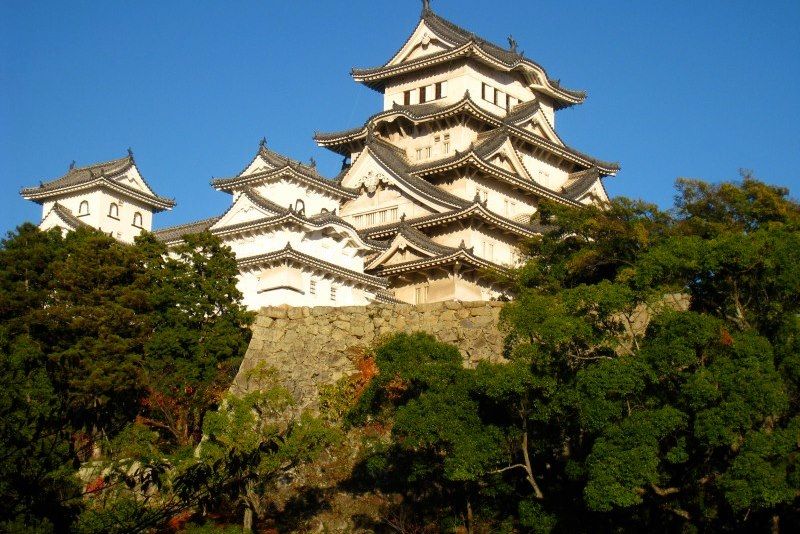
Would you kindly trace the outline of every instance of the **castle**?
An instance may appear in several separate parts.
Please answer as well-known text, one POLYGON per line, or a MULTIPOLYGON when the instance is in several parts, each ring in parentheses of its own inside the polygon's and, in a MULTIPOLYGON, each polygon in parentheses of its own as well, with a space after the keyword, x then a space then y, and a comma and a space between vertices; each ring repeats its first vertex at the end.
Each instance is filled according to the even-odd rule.
MULTIPOLYGON (((362 126, 334 133, 316 133, 316 143, 344 157, 341 174, 331 179, 319 175, 314 163, 304 164, 272 151, 263 139, 251 161, 236 176, 213 179, 212 187, 231 196, 231 205, 223 214, 154 232, 167 245, 177 245, 186 234, 210 230, 235 252, 240 270, 238 285, 249 309, 285 304, 293 306, 338 306, 388 302, 424 303, 451 300, 492 300, 508 296, 501 278, 492 274, 521 263, 519 245, 543 230, 531 221, 541 198, 577 207, 609 200, 601 179, 615 174, 620 166, 591 157, 567 145, 556 132, 556 111, 585 101, 585 93, 561 87, 540 65, 524 56, 511 36, 507 48, 492 44, 434 13, 426 0, 418 23, 402 47, 383 66, 351 70, 353 79, 383 94, 383 110, 368 118, 362 126)), ((142 231, 151 231, 153 213, 174 207, 174 201, 156 195, 141 174, 130 151, 126 157, 85 167, 71 166, 66 176, 22 190, 22 197, 43 204, 41 228, 94 226, 127 243, 142 231)))

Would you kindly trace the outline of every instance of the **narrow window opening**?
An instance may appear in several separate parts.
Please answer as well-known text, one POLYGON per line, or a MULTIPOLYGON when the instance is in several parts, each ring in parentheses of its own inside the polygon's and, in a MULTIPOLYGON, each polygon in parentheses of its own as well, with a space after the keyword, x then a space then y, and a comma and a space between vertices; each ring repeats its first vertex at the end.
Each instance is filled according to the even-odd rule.
POLYGON ((404 92, 404 105, 410 105, 411 103, 411 90, 408 90, 404 92))
POLYGON ((143 221, 142 215, 139 211, 134 214, 133 221, 133 226, 140 227, 141 229, 142 225, 142 219, 143 221))
POLYGON ((435 98, 440 100, 443 96, 442 86, 442 82, 437 82, 435 85, 435 98))
POLYGON ((336 298, 337 290, 336 286, 332 283, 331 285, 330 292, 330 300, 334 302, 336 301, 336 298))
POLYGON ((310 281, 309 290, 310 295, 316 295, 317 288, 316 287, 317 285, 316 280, 312 278, 310 281))
POLYGON ((89 206, 88 201, 85 200, 80 203, 79 208, 79 215, 88 215, 89 213, 89 206))
POLYGON ((117 204, 115 203, 111 203, 109 207, 108 217, 117 218, 119 217, 119 209, 117 204))

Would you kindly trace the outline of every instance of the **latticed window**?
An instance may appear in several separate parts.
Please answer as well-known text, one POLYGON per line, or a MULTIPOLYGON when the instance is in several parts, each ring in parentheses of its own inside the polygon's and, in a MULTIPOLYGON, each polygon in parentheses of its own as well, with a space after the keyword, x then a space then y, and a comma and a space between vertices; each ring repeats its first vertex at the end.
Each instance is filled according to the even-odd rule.
POLYGON ((316 295, 316 290, 317 292, 316 285, 316 281, 315 279, 311 279, 310 282, 309 293, 312 295, 316 295))
POLYGON ((336 301, 337 290, 336 286, 332 283, 331 282, 330 293, 330 300, 334 302, 336 301))
POLYGON ((426 303, 428 299, 428 286, 427 285, 423 286, 415 287, 415 304, 421 304, 426 303))

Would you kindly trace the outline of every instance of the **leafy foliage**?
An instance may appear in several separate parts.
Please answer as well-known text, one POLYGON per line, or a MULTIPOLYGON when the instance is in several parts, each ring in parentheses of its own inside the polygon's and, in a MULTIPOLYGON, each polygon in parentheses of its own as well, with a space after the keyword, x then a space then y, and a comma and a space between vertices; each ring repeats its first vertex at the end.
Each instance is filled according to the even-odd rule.
POLYGON ((353 422, 366 422, 371 416, 391 427, 392 443, 364 458, 361 469, 386 482, 390 472, 396 488, 405 488, 409 499, 424 506, 431 521, 445 513, 472 529, 482 520, 498 527, 511 515, 517 527, 537 531, 782 529, 798 522, 800 432, 798 410, 800 295, 800 206, 788 198, 788 192, 745 176, 741 183, 712 184, 680 179, 675 210, 665 213, 643 202, 618 199, 605 206, 575 210, 552 204, 543 205, 538 216, 552 229, 531 244, 530 260, 515 273, 519 296, 502 311, 509 331, 505 364, 462 369, 456 351, 423 336, 399 336, 377 350, 378 373, 351 414, 353 422))

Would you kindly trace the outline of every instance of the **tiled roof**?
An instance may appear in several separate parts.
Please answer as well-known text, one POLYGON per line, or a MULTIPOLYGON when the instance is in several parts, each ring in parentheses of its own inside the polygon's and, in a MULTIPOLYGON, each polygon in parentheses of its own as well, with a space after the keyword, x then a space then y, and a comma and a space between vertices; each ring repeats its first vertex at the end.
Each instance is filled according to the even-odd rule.
MULTIPOLYGON (((132 153, 125 157, 82 167, 71 166, 66 174, 53 180, 42 183, 37 187, 28 187, 21 190, 22 197, 34 199, 41 199, 63 191, 105 181, 110 185, 133 195, 153 202, 159 207, 170 208, 176 204, 173 200, 133 188, 126 184, 115 180, 135 165, 132 153)), ((147 187, 152 190, 143 176, 142 179, 147 187)))
MULTIPOLYGON (((332 213, 323 213, 308 217, 290 209, 282 207, 260 195, 256 190, 249 188, 242 193, 257 205, 276 213, 276 215, 245 222, 214 228, 213 232, 216 236, 243 230, 252 230, 263 227, 277 225, 291 221, 319 228, 332 224, 341 226, 350 229, 367 245, 375 250, 381 250, 388 247, 388 242, 371 239, 362 235, 348 222, 332 213)), ((157 238, 166 242, 176 242, 184 235, 201 232, 209 229, 226 215, 233 205, 226 212, 219 216, 203 220, 161 230, 154 232, 157 238)))
POLYGON ((336 146, 337 141, 344 143, 355 139, 366 137, 369 126, 386 117, 398 115, 404 116, 413 121, 419 121, 459 113, 462 109, 471 111, 476 115, 481 116, 493 125, 498 126, 504 122, 502 118, 482 108, 475 103, 467 92, 463 98, 454 104, 446 105, 439 103, 431 103, 407 105, 394 105, 391 109, 379 112, 369 117, 363 126, 343 131, 326 133, 316 133, 314 137, 315 141, 324 146, 336 146))
POLYGON ((459 249, 436 243, 429 237, 404 221, 400 223, 397 229, 397 235, 401 236, 409 242, 419 248, 436 255, 444 255, 453 253, 459 249))
POLYGON ((240 267, 244 267, 287 260, 292 260, 304 265, 331 273, 353 281, 361 283, 374 288, 384 288, 388 285, 388 281, 384 278, 377 276, 357 272, 323 260, 319 259, 296 250, 288 242, 283 249, 274 252, 248 257, 237 259, 237 262, 240 267))
POLYGON ((215 188, 222 191, 230 191, 236 188, 240 188, 255 182, 261 182, 276 177, 291 176, 308 185, 319 188, 341 197, 354 198, 357 194, 340 186, 336 181, 327 179, 319 174, 314 168, 285 159, 278 162, 281 166, 245 175, 241 175, 225 178, 216 178, 211 180, 211 185, 215 188))
MULTIPOLYGON (((431 9, 424 9, 422 13, 422 19, 433 32, 452 44, 456 48, 440 52, 401 64, 389 66, 388 63, 380 67, 352 70, 353 77, 371 86, 380 87, 380 79, 394 75, 395 71, 406 72, 427 66, 435 62, 439 59, 446 59, 453 54, 471 46, 506 68, 510 70, 521 65, 529 65, 547 74, 542 66, 514 50, 508 50, 498 46, 484 39, 437 15, 431 9)), ((547 77, 547 83, 558 97, 560 108, 582 102, 587 97, 585 92, 563 88, 558 80, 553 80, 547 77)))
POLYGON ((503 217, 490 211, 479 201, 466 208, 460 210, 438 214, 433 214, 390 224, 372 227, 361 230, 361 234, 375 238, 383 238, 397 233, 402 225, 417 229, 434 227, 454 221, 472 217, 476 217, 500 227, 506 228, 518 234, 531 236, 545 232, 548 228, 538 224, 528 224, 503 217))
POLYGON ((221 218, 218 216, 182 224, 157 230, 153 232, 154 236, 159 240, 168 243, 179 241, 183 236, 203 232, 207 230, 221 218))
MULTIPOLYGON (((613 174, 620 169, 619 164, 598 159, 567 145, 555 143, 516 125, 537 112, 539 106, 534 101, 517 105, 505 119, 480 108, 471 99, 468 93, 461 101, 449 106, 423 104, 407 106, 398 106, 374 115, 360 128, 337 132, 315 134, 315 140, 321 145, 333 148, 358 139, 366 139, 370 126, 385 117, 401 114, 414 121, 420 121, 468 109, 478 116, 482 116, 491 125, 497 127, 493 133, 486 132, 485 136, 489 137, 511 133, 516 137, 555 153, 565 156, 582 165, 589 167, 597 167, 606 174, 613 174)), ((436 160, 428 164, 433 167, 438 166, 442 160, 436 160)))
POLYGON ((409 173, 410 167, 403 153, 397 148, 373 136, 369 136, 367 146, 375 157, 394 172, 396 176, 410 187, 423 195, 456 208, 468 206, 469 202, 439 188, 420 178, 409 173))
POLYGON ((429 258, 424 258, 396 264, 379 266, 372 271, 379 276, 386 276, 433 267, 450 264, 457 262, 478 268, 491 269, 502 271, 507 270, 502 266, 475 256, 471 251, 463 247, 459 247, 451 252, 429 258))
POLYGON ((90 226, 73 214, 73 212, 64 206, 57 202, 56 202, 51 209, 45 216, 43 220, 51 213, 57 214, 60 218, 74 229, 83 226, 88 227, 90 226))
POLYGON ((589 190, 601 177, 598 167, 593 167, 582 171, 571 173, 566 183, 561 188, 562 193, 567 197, 576 200, 589 190))

